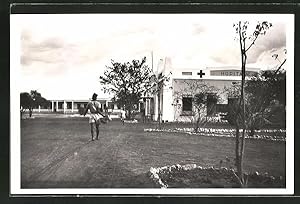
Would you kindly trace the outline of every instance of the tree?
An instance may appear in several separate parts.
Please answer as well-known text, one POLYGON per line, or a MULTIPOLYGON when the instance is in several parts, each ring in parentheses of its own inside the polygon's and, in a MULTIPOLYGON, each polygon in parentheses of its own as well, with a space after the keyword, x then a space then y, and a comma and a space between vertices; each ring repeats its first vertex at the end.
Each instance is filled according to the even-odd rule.
POLYGON ((241 73, 242 77, 241 84, 240 95, 237 106, 238 107, 236 113, 237 115, 235 124, 236 128, 236 148, 235 146, 236 156, 237 176, 239 179, 241 186, 247 185, 247 180, 244 176, 243 171, 243 161, 245 145, 246 118, 246 109, 245 86, 246 68, 247 60, 247 52, 252 48, 259 36, 265 35, 267 30, 273 25, 267 21, 259 22, 257 23, 252 33, 249 33, 248 27, 250 22, 246 21, 244 22, 240 21, 232 26, 236 29, 235 30, 237 35, 237 40, 239 41, 241 58, 241 73), (240 128, 242 129, 242 134, 240 138, 240 128))
POLYGON ((265 83, 269 88, 269 94, 272 99, 276 100, 281 104, 285 106, 286 106, 286 71, 284 70, 281 71, 277 69, 278 70, 267 70, 262 72, 260 78, 253 79, 251 80, 260 81, 265 81, 265 83))
POLYGON ((111 61, 111 66, 106 66, 104 73, 100 78, 100 84, 104 86, 103 89, 108 92, 114 94, 114 99, 121 107, 125 107, 125 109, 128 113, 128 117, 131 118, 134 107, 134 105, 138 103, 140 99, 148 93, 153 93, 159 91, 162 84, 162 79, 166 78, 162 75, 157 77, 150 68, 146 64, 146 56, 140 60, 132 60, 132 62, 121 63, 119 62, 111 61))
MULTIPOLYGON (((272 57, 274 57, 280 64, 271 70, 264 70, 257 74, 253 76, 245 82, 246 122, 248 133, 251 136, 253 136, 255 131, 260 129, 269 125, 285 126, 285 119, 286 93, 286 71, 281 69, 284 64, 287 60, 280 61, 278 58, 278 54, 273 54, 272 57)), ((240 84, 236 84, 231 87, 224 90, 227 92, 228 97, 237 99, 239 97, 240 89, 240 84)), ((236 103, 234 104, 229 104, 229 110, 227 118, 230 124, 234 124, 235 117, 237 113, 236 103)), ((286 55, 286 48, 284 51, 286 55)))
POLYGON ((48 106, 50 102, 41 96, 41 94, 35 90, 31 90, 30 93, 24 92, 21 93, 20 96, 21 114, 25 112, 26 108, 27 109, 29 110, 29 114, 30 118, 32 116, 32 112, 34 108, 38 108, 38 106, 48 106))
POLYGON ((277 122, 276 118, 279 117, 284 123, 281 122, 280 125, 285 125, 285 120, 286 92, 286 75, 285 71, 271 70, 262 71, 262 72, 248 81, 247 81, 245 89, 247 96, 247 100, 248 108, 246 109, 248 122, 246 119, 247 129, 251 130, 250 131, 250 136, 254 136, 254 131, 260 129, 266 125, 271 125, 277 122))
MULTIPOLYGON (((246 129, 248 132, 249 136, 253 136, 256 130, 258 130, 269 125, 274 125, 277 121, 278 115, 281 121, 285 116, 285 80, 285 71, 269 70, 265 70, 252 77, 246 81, 245 86, 245 119, 246 129)), ((228 122, 233 125, 237 125, 236 122, 238 114, 238 105, 240 90, 240 84, 236 84, 231 87, 226 89, 227 94, 230 99, 235 99, 235 102, 228 103, 229 109, 227 117, 228 122)), ((278 125, 283 125, 286 123, 282 123, 278 125)))
POLYGON ((29 115, 31 118, 33 106, 31 105, 33 105, 33 101, 29 93, 25 92, 24 92, 20 94, 20 98, 21 112, 21 116, 25 111, 27 108, 29 111, 29 115))
POLYGON ((179 109, 181 115, 187 115, 190 120, 194 125, 194 132, 198 132, 200 126, 204 127, 208 121, 207 118, 207 114, 211 112, 214 106, 209 106, 209 102, 216 104, 220 99, 218 91, 220 91, 213 86, 210 86, 201 80, 182 80, 181 83, 179 81, 175 81, 175 83, 180 83, 178 91, 174 91, 174 101, 173 105, 176 105, 177 109, 179 109), (178 101, 182 101, 185 96, 191 99, 186 101, 186 103, 190 103, 191 110, 186 111, 182 104, 178 101))

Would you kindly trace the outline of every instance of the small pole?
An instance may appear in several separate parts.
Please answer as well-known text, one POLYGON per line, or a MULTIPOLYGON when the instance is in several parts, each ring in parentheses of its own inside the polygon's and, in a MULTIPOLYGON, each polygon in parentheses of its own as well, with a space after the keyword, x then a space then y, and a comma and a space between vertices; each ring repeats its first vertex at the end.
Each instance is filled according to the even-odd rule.
POLYGON ((151 55, 152 67, 152 72, 153 70, 153 51, 151 51, 151 55))

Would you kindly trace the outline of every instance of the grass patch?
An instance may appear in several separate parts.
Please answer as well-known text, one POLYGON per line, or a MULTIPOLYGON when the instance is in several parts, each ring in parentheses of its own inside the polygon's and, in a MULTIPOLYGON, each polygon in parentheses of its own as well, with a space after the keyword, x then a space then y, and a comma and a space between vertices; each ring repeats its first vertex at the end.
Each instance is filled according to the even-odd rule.
MULTIPOLYGON (((21 121, 21 187, 26 188, 33 187, 40 188, 64 188, 68 187, 107 188, 152 188, 153 186, 145 176, 151 167, 163 166, 177 164, 183 165, 193 163, 200 166, 207 167, 213 166, 220 167, 220 161, 226 158, 233 159, 235 142, 234 138, 202 137, 182 133, 162 132, 143 132, 147 128, 156 128, 156 123, 144 123, 123 124, 119 121, 113 121, 100 126, 100 141, 86 143, 91 139, 88 118, 79 117, 69 118, 37 118, 21 121)), ((263 140, 247 140, 246 142, 244 170, 249 173, 257 172, 267 172, 275 176, 285 176, 285 142, 279 142, 263 140)), ((167 126, 172 128, 172 124, 161 124, 167 126)), ((185 127, 181 123, 179 127, 185 127)))

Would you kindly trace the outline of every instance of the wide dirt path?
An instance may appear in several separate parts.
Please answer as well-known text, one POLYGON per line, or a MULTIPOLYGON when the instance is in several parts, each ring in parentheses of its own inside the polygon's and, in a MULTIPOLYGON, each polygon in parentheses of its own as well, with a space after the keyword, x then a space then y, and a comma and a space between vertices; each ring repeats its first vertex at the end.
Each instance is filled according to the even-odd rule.
MULTIPOLYGON (((100 140, 90 141, 90 132, 88 123, 86 118, 63 118, 57 119, 37 118, 21 121, 21 188, 46 188, 50 187, 61 188, 83 187, 100 188, 121 188, 125 187, 136 188, 150 188, 157 187, 149 179, 147 175, 150 167, 157 167, 166 165, 195 163, 202 166, 220 166, 220 160, 234 157, 234 138, 220 138, 193 136, 185 134, 171 133, 146 133, 142 129, 155 126, 151 124, 126 124, 122 126, 120 122, 116 121, 101 126, 100 140)), ((245 169, 249 171, 269 172, 275 175, 285 175, 285 143, 257 140, 247 140, 245 169)))

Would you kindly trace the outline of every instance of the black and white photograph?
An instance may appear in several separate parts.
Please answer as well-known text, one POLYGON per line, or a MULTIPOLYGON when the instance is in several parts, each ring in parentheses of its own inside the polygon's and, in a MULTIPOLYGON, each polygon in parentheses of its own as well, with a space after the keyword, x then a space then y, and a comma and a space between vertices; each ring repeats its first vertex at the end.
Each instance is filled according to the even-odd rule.
POLYGON ((10 14, 10 23, 10 188, 11 194, 34 195, 44 194, 145 195, 291 195, 294 191, 294 14, 273 14, 159 13, 101 13, 95 14, 10 14))

